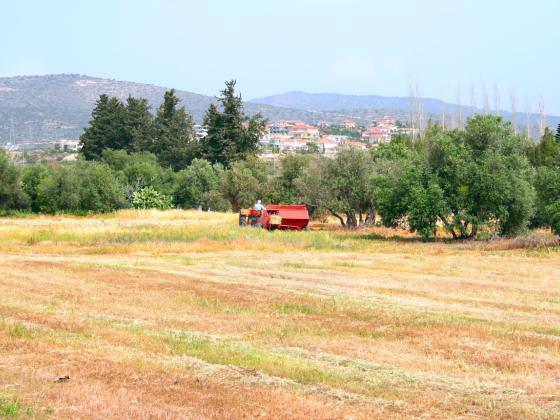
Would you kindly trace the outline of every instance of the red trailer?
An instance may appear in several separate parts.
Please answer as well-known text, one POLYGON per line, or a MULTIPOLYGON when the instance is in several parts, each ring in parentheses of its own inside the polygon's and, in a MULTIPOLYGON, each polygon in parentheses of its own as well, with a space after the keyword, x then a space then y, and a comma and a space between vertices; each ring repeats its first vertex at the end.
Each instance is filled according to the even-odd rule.
POLYGON ((270 205, 264 210, 260 211, 252 209, 241 209, 239 215, 239 226, 250 226, 259 227, 270 230, 280 229, 283 230, 302 230, 307 228, 309 221, 309 214, 306 205, 270 205))

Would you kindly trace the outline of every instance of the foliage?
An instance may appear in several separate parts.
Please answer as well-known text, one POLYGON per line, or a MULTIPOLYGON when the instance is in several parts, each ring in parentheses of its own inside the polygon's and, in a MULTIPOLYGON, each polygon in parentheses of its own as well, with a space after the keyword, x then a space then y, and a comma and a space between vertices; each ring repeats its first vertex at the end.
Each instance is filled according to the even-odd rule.
POLYGON ((540 143, 529 149, 528 154, 536 168, 535 187, 537 194, 535 216, 532 221, 532 227, 550 227, 556 234, 560 234, 560 126, 555 138, 551 131, 546 129, 540 143))
POLYGON ((232 210, 231 204, 223 194, 218 190, 211 190, 203 193, 203 199, 204 207, 210 211, 211 210, 216 211, 227 212, 232 210))
POLYGON ((191 116, 182 108, 177 107, 180 101, 175 94, 173 89, 166 92, 164 97, 164 101, 159 108, 154 121, 155 131, 155 138, 149 150, 156 155, 163 166, 170 167, 175 170, 179 170, 186 167, 197 155, 198 144, 195 140, 194 126, 191 116))
POLYGON ((29 203, 29 198, 22 188, 21 174, 19 169, 10 159, 6 152, 0 148, 0 209, 23 209, 28 207, 29 203))
POLYGON ((152 187, 148 186, 137 192, 135 192, 132 198, 132 204, 134 208, 139 209, 158 209, 162 210, 169 209, 173 207, 172 198, 158 192, 152 187))
POLYGON ((332 126, 325 127, 323 130, 325 133, 330 135, 347 136, 353 139, 359 139, 361 136, 361 132, 357 129, 350 129, 343 126, 335 125, 330 125, 332 126))
POLYGON ((158 191, 167 195, 172 195, 175 190, 176 175, 171 168, 163 168, 154 154, 146 152, 133 153, 129 154, 123 151, 105 150, 103 153, 103 161, 107 163, 112 169, 119 180, 124 186, 127 199, 131 201, 134 193, 147 186, 151 186, 158 191))
POLYGON ((371 158, 367 152, 359 149, 349 148, 339 152, 334 159, 319 157, 312 162, 295 182, 300 199, 313 207, 326 210, 339 219, 342 225, 349 228, 355 228, 360 223, 372 223, 374 218, 373 194, 370 184, 370 178, 373 167, 371 158), (366 218, 362 219, 365 212, 366 218))
POLYGON ((528 147, 527 154, 531 162, 534 167, 549 166, 560 165, 560 140, 557 140, 552 133, 549 128, 546 128, 543 136, 541 140, 538 144, 530 144, 528 147))
POLYGON ((306 143, 307 149, 307 153, 312 154, 316 154, 320 153, 320 149, 318 144, 314 142, 308 142, 306 143))
POLYGON ((41 164, 34 164, 32 165, 26 165, 23 170, 22 182, 23 184, 23 189, 29 198, 30 202, 30 206, 32 211, 36 212, 41 211, 38 202, 38 190, 39 186, 44 179, 48 175, 49 171, 45 165, 41 164))
POLYGON ((80 210, 96 212, 109 212, 127 206, 123 186, 115 178, 109 167, 105 164, 96 162, 84 163, 79 164, 77 170, 80 181, 80 210))
POLYGON ((129 96, 127 100, 125 118, 124 122, 126 129, 126 134, 128 138, 126 142, 127 146, 125 149, 129 152, 138 152, 151 150, 153 145, 155 134, 155 130, 153 118, 148 101, 144 98, 136 98, 129 96))
POLYGON ((210 193, 214 193, 218 190, 219 184, 224 172, 224 170, 221 164, 216 164, 212 165, 209 161, 200 159, 195 159, 191 165, 177 174, 177 184, 174 196, 176 204, 183 208, 195 208, 199 206, 206 208, 224 208, 224 204, 218 202, 216 194, 206 195, 210 193))
POLYGON ((63 211, 76 212, 86 211, 99 212, 108 212, 127 206, 122 186, 115 178, 109 167, 105 163, 91 162, 79 162, 75 164, 56 167, 49 167, 47 172, 36 187, 36 202, 33 204, 43 212, 52 213, 63 211))
POLYGON ((116 98, 105 95, 101 95, 94 108, 89 126, 79 138, 82 146, 81 153, 87 160, 101 160, 105 151, 110 149, 128 152, 151 152, 155 154, 162 165, 177 170, 186 167, 195 156, 197 147, 194 136, 194 130, 192 118, 184 109, 178 107, 179 99, 175 95, 174 90, 165 92, 164 99, 154 118, 150 112, 147 100, 129 97, 125 105, 116 98))
POLYGON ((232 210, 237 211, 243 207, 247 207, 253 205, 255 201, 264 195, 268 175, 266 165, 254 157, 254 159, 244 160, 233 162, 228 170, 222 174, 220 181, 220 189, 224 198, 230 203, 232 210))
POLYGON ((551 227, 556 234, 560 234, 560 171, 558 167, 546 166, 542 166, 537 169, 535 187, 537 192, 536 209, 535 216, 532 223, 534 227, 539 227, 546 226, 551 227))
POLYGON ((299 202, 296 187, 296 180, 309 165, 310 157, 306 155, 298 154, 290 154, 283 156, 280 162, 280 167, 279 174, 270 180, 265 197, 268 202, 287 204, 295 204, 299 202))
POLYGON ((235 94, 235 80, 226 82, 226 86, 218 100, 222 108, 221 112, 214 104, 210 106, 204 118, 204 123, 208 130, 208 135, 200 141, 202 157, 213 163, 220 163, 227 167, 234 161, 248 158, 255 155, 258 149, 258 142, 265 130, 265 120, 258 114, 248 118, 244 113, 244 108, 241 96, 235 94))
POLYGON ((125 121, 126 107, 115 97, 110 97, 103 93, 99 98, 92 112, 92 118, 88 127, 80 137, 81 153, 87 160, 100 160, 104 149, 122 149, 127 150, 131 147, 127 142, 130 137, 126 134, 125 121))
POLYGON ((381 147, 377 159, 382 170, 373 180, 377 207, 385 225, 407 224, 411 229, 426 237, 435 235, 437 223, 441 223, 454 238, 470 238, 475 237, 481 224, 495 223, 500 235, 514 235, 526 227, 534 209, 534 189, 532 183, 532 170, 523 152, 523 144, 521 138, 515 135, 510 125, 499 117, 478 115, 468 121, 465 131, 445 132, 435 126, 421 139, 415 143, 395 142, 381 147))

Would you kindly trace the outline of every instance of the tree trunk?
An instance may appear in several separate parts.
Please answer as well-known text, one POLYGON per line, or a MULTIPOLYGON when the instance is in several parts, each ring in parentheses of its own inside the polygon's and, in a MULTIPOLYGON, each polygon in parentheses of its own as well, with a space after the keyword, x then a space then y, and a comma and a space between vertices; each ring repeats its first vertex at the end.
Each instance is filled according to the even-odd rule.
POLYGON ((370 226, 374 224, 375 222, 376 215, 376 211, 374 207, 368 207, 366 211, 366 216, 364 224, 367 226, 370 226))
POLYGON ((470 238, 476 238, 476 237, 478 230, 478 225, 473 223, 471 231, 470 238))
POLYGON ((343 217, 339 215, 334 211, 331 209, 327 209, 330 213, 338 219, 343 227, 346 227, 345 221, 344 221, 343 217))
POLYGON ((355 212, 353 209, 346 212, 346 228, 349 229, 355 229, 357 226, 357 221, 355 212))
POLYGON ((363 224, 363 217, 361 209, 359 212, 359 226, 362 226, 363 224))
POLYGON ((439 217, 447 231, 452 235, 454 239, 459 239, 459 238, 452 225, 450 225, 446 218, 444 216, 440 215, 439 217))

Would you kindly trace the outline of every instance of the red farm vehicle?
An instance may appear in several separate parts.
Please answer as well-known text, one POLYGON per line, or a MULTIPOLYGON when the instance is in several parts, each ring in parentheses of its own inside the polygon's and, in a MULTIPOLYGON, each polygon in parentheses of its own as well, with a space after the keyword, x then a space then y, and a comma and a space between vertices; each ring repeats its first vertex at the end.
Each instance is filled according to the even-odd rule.
POLYGON ((269 205, 265 210, 245 209, 241 209, 239 215, 239 226, 249 226, 258 227, 270 230, 280 229, 281 230, 303 230, 307 228, 309 221, 309 214, 306 205, 269 205))

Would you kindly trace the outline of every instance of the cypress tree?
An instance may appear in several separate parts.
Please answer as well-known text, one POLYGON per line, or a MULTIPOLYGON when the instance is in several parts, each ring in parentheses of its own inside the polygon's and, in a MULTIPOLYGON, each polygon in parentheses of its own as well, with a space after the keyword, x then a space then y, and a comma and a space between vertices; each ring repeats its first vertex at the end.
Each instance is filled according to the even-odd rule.
POLYGON ((235 95, 235 79, 225 83, 225 88, 217 99, 223 111, 221 113, 213 103, 209 108, 204 118, 204 123, 207 127, 209 133, 201 142, 202 156, 213 163, 220 163, 227 166, 234 161, 249 157, 258 151, 258 142, 264 131, 266 121, 258 114, 250 118, 245 115, 241 95, 235 95))
POLYGON ((158 109, 154 122, 154 130, 155 136, 151 146, 151 151, 158 156, 160 163, 164 166, 172 167, 175 170, 179 170, 189 165, 192 160, 197 156, 197 144, 195 140, 194 124, 191 116, 187 113, 183 107, 178 107, 180 100, 175 94, 173 89, 164 93, 164 101, 158 109))
POLYGON ((557 129, 555 137, 556 142, 560 143, 560 124, 559 122, 557 129))
POLYGON ((154 136, 154 128, 153 117, 150 111, 150 107, 146 99, 138 99, 131 96, 127 99, 125 125, 127 138, 127 146, 126 150, 129 152, 134 152, 149 151, 152 147, 154 136))
POLYGON ((89 126, 80 137, 81 151, 82 155, 88 160, 100 160, 104 149, 127 149, 127 145, 128 137, 125 131, 125 117, 126 111, 124 105, 115 97, 110 98, 106 95, 102 94, 96 103, 92 115, 92 119, 89 126))

